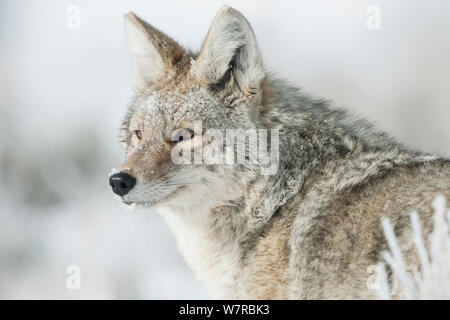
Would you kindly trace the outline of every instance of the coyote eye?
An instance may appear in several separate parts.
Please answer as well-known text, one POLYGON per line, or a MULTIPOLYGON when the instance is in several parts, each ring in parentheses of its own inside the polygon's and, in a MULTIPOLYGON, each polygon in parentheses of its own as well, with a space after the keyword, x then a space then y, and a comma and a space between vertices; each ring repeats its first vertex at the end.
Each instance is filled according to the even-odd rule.
POLYGON ((142 139, 142 134, 140 130, 134 130, 133 133, 134 137, 135 135, 139 141, 142 139))
POLYGON ((173 131, 171 140, 175 142, 178 142, 190 140, 194 135, 194 133, 193 131, 189 129, 182 128, 174 131, 173 131))

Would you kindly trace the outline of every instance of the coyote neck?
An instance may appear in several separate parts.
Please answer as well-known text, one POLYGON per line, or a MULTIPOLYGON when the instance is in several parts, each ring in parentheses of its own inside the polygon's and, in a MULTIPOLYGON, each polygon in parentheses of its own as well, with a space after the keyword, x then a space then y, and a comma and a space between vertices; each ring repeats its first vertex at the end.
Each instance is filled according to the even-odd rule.
POLYGON ((178 247, 184 258, 189 266, 194 272, 196 276, 205 286, 212 297, 219 298, 232 298, 236 297, 235 281, 239 271, 239 251, 238 244, 229 232, 231 226, 226 224, 227 218, 223 216, 219 219, 215 219, 220 215, 229 215, 228 209, 216 209, 206 206, 202 208, 179 209, 177 210, 166 208, 162 208, 158 210, 170 227, 176 238, 178 247), (194 214, 196 217, 192 219, 194 214))

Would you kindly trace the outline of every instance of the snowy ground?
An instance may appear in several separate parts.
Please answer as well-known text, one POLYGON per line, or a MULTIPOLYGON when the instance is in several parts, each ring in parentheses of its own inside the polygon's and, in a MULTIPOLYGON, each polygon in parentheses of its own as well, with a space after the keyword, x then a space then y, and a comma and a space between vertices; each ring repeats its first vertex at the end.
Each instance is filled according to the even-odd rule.
POLYGON ((120 164, 122 157, 117 137, 120 122, 132 93, 129 83, 129 65, 123 33, 123 14, 132 10, 191 49, 198 49, 216 11, 225 4, 234 6, 245 14, 254 28, 267 66, 317 96, 333 99, 339 105, 358 112, 409 145, 450 155, 450 92, 447 87, 450 70, 450 1, 438 0, 431 4, 425 0, 373 1, 328 0, 312 1, 204 1, 194 3, 178 0, 159 2, 145 1, 29 0, 0 1, 0 298, 209 298, 177 252, 173 236, 157 213, 142 211, 129 212, 112 197, 107 181, 108 173, 120 164), (368 5, 378 5, 381 13, 381 30, 369 30, 366 25, 368 5), (69 290, 66 285, 69 276, 66 272, 70 265, 79 266, 81 271, 81 290, 69 290), (67 29, 68 8, 75 4, 81 11, 80 29, 67 29))

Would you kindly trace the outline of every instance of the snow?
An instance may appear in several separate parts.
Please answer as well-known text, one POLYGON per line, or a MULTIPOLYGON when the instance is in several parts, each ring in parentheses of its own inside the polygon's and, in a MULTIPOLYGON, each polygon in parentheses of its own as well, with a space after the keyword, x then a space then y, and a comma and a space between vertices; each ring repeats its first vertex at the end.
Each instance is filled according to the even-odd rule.
MULTIPOLYGON (((410 214, 413 232, 413 239, 419 258, 421 266, 419 275, 414 275, 407 272, 403 259, 402 253, 398 245, 396 237, 389 219, 385 218, 381 221, 385 235, 388 242, 390 251, 383 252, 384 259, 394 272, 394 279, 398 280, 405 298, 410 299, 428 299, 450 300, 450 209, 446 205, 446 200, 444 196, 439 195, 433 200, 434 216, 434 228, 431 234, 428 235, 430 242, 430 248, 428 253, 425 247, 422 233, 417 211, 410 214)), ((381 299, 390 299, 391 295, 385 269, 384 264, 380 263, 378 267, 380 289, 378 292, 381 299)))
POLYGON ((112 175, 113 175, 120 172, 121 171, 115 168, 112 168, 108 176, 109 179, 112 175))
MULTIPOLYGON (((137 208, 132 212, 115 200, 108 183, 108 172, 122 163, 123 155, 117 138, 120 125, 132 95, 129 64, 123 29, 123 14, 132 10, 192 50, 198 50, 214 15, 225 3, 219 0, 210 0, 194 5, 188 1, 174 0, 155 2, 137 0, 123 1, 73 1, 81 7, 81 22, 79 31, 66 29, 68 2, 55 0, 41 1, 0 1, 0 298, 184 298, 209 298, 177 251, 174 238, 164 221, 154 212, 137 208), (69 265, 79 265, 81 269, 81 289, 70 291, 66 286, 69 265)), ((432 5, 424 1, 401 0, 393 2, 380 2, 382 18, 380 31, 369 31, 365 26, 367 3, 352 1, 276 1, 268 2, 231 0, 226 3, 243 12, 253 26, 268 70, 273 70, 317 96, 335 99, 337 104, 355 110, 414 147, 450 154, 450 111, 448 107, 449 37, 448 0, 435 0, 432 5), (422 18, 412 23, 411 16, 422 18)))

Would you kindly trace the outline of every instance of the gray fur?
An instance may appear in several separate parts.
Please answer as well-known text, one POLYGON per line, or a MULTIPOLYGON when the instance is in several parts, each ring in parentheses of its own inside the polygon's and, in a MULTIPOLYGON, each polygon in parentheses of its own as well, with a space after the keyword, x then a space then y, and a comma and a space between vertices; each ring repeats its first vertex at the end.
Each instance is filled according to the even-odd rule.
MULTIPOLYGON (((128 156, 121 169, 138 178, 135 189, 123 197, 123 201, 157 208, 173 230, 181 251, 187 262, 215 298, 303 299, 344 298, 375 298, 375 293, 367 288, 367 267, 380 261, 380 252, 387 248, 379 222, 381 215, 390 217, 399 236, 400 246, 406 253, 409 270, 417 270, 417 258, 413 248, 407 216, 412 209, 419 209, 426 233, 431 229, 430 202, 438 192, 450 197, 450 161, 433 155, 410 150, 368 123, 332 106, 329 102, 311 98, 300 90, 264 71, 261 56, 251 27, 242 15, 232 8, 224 8, 216 16, 200 53, 196 55, 186 51, 162 73, 161 61, 175 61, 164 55, 177 51, 178 45, 158 34, 164 50, 158 60, 158 81, 141 82, 121 131, 128 156), (195 120, 201 120, 204 127, 225 130, 231 128, 249 129, 256 128, 280 129, 280 163, 276 175, 263 176, 255 165, 174 165, 167 156, 171 149, 170 134, 177 128, 191 126, 195 120), (132 141, 133 131, 142 130, 142 141, 132 141), (175 44, 177 50, 169 50, 175 44)), ((129 13, 127 23, 139 23, 138 30, 157 30, 129 13)), ((395 297, 402 297, 402 292, 396 292, 395 297)))

